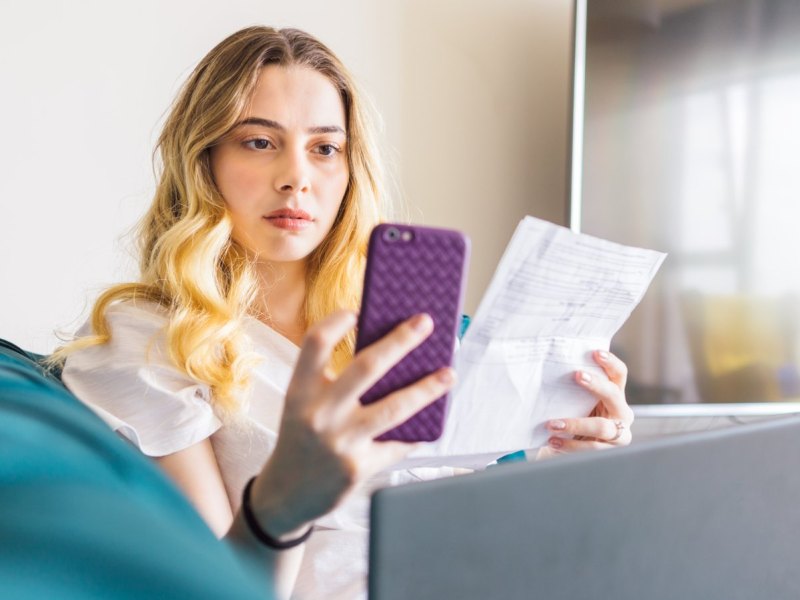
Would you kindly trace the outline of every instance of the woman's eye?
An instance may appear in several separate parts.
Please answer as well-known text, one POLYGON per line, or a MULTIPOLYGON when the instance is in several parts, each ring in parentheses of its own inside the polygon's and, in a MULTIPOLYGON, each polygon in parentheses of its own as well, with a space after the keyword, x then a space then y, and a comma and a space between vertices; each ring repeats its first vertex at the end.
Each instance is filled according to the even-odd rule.
POLYGON ((332 144, 322 144, 317 147, 317 152, 324 156, 332 156, 340 151, 340 150, 336 145, 332 144))
POLYGON ((256 138, 254 139, 248 140, 245 142, 245 146, 256 150, 266 150, 272 146, 271 142, 265 138, 256 138))

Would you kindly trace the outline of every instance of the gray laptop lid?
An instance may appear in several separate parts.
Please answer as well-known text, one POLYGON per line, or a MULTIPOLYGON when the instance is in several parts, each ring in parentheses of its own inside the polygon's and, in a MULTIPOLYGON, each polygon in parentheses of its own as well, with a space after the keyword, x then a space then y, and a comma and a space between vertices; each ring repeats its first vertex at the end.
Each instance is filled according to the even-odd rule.
POLYGON ((480 473, 380 490, 372 498, 369 587, 371 600, 518 599, 610 599, 619 600, 800 598, 800 417, 789 418, 649 442, 622 449, 571 456, 536 463, 501 465, 480 473))

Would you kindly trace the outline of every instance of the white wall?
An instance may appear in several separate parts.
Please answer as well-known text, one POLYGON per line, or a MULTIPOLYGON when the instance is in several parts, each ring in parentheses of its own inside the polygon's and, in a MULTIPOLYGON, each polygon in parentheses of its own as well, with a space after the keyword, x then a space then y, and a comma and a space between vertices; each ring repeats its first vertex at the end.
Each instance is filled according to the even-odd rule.
POLYGON ((473 312, 515 223, 526 213, 564 222, 568 118, 570 3, 564 0, 440 0, 259 2, 255 0, 230 0, 223 5, 209 0, 113 2, 3 1, 0 5, 0 133, 0 282, 0 336, 34 351, 49 352, 55 343, 54 330, 71 331, 83 320, 95 295, 105 286, 136 275, 130 237, 125 235, 146 208, 154 186, 150 158, 161 120, 183 78, 211 46, 240 27, 257 23, 304 28, 330 45, 356 74, 383 114, 385 147, 414 222, 460 227, 473 238, 473 259, 467 309, 473 312))

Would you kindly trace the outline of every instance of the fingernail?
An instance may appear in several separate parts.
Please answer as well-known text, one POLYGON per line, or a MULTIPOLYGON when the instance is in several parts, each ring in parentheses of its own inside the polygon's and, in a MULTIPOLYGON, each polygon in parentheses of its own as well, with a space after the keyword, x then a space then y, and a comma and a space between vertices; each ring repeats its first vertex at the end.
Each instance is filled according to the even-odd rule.
POLYGON ((442 370, 438 372, 436 377, 442 384, 450 386, 455 382, 455 375, 452 369, 448 368, 442 370))
POLYGON ((413 329, 421 333, 426 333, 430 331, 433 326, 433 322, 431 318, 428 314, 422 314, 415 316, 411 322, 411 325, 413 329))
POLYGON ((562 420, 551 420, 548 425, 550 429, 555 430, 564 430, 566 427, 566 422, 562 420))
POLYGON ((549 445, 554 448, 561 448, 563 445, 563 440, 559 438, 549 438, 549 445))
POLYGON ((581 383, 587 384, 591 382, 592 378, 592 376, 588 373, 584 371, 581 371, 579 375, 579 379, 581 383))
POLYGON ((609 353, 606 351, 602 351, 602 350, 597 352, 597 356, 600 361, 605 362, 607 361, 609 357, 609 353))

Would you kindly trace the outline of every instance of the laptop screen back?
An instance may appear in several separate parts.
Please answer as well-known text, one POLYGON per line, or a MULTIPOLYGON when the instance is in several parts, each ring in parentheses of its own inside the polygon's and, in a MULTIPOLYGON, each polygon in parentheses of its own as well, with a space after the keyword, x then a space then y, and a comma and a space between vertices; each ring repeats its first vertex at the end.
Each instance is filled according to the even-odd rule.
POLYGON ((381 490, 372 497, 369 588, 372 600, 513 599, 542 599, 612 598, 616 600, 695 598, 800 598, 800 570, 796 566, 800 520, 800 418, 790 417, 779 420, 659 440, 616 450, 566 457, 534 463, 497 466, 484 472, 381 490))

